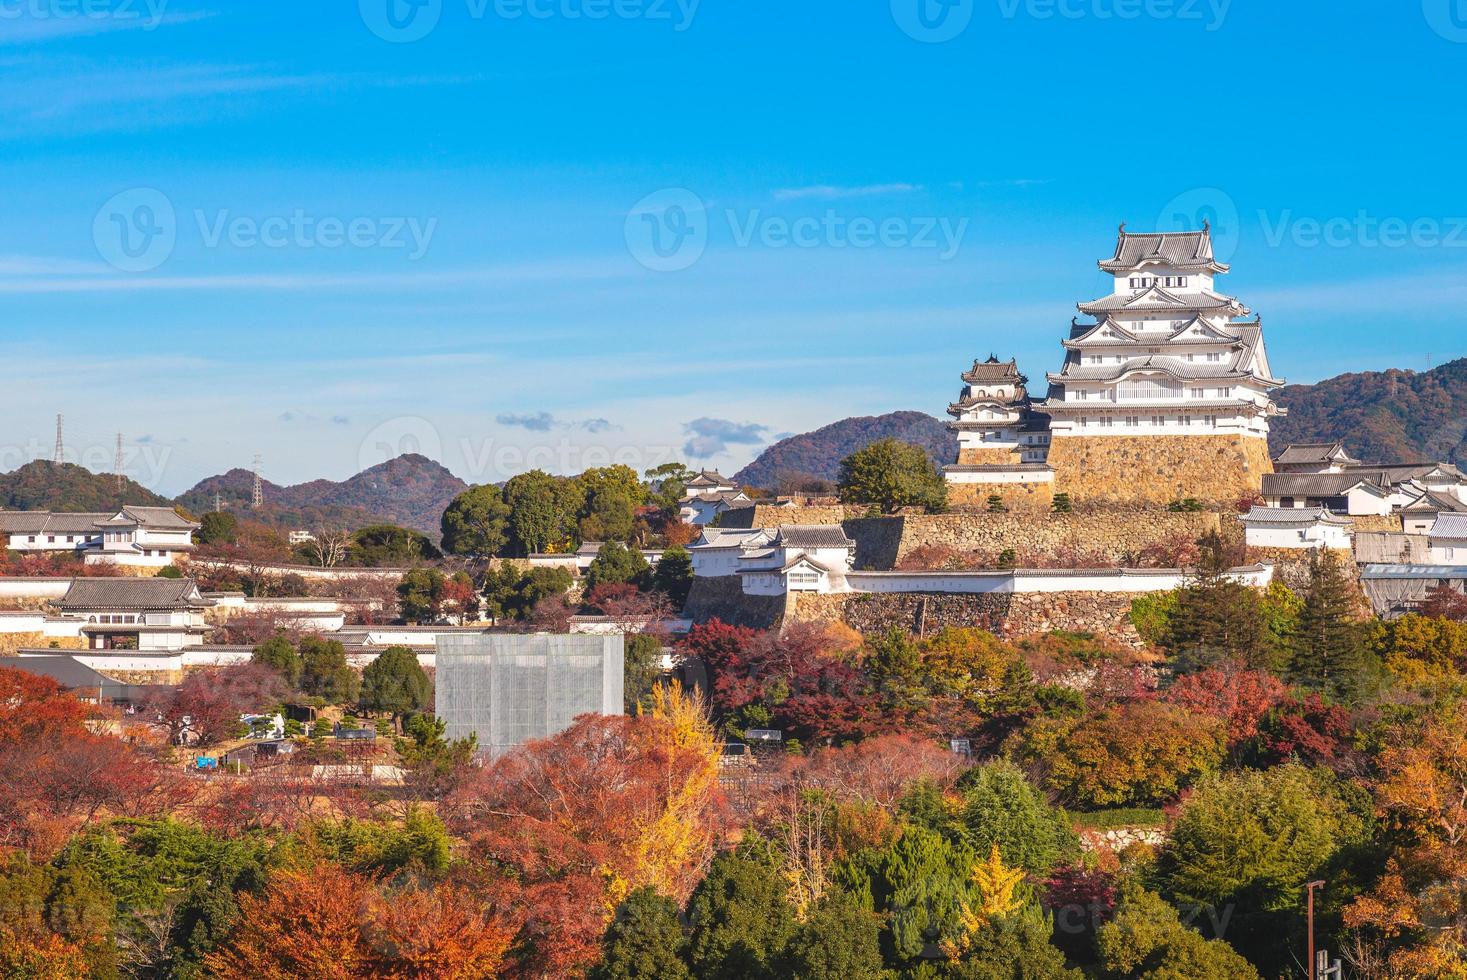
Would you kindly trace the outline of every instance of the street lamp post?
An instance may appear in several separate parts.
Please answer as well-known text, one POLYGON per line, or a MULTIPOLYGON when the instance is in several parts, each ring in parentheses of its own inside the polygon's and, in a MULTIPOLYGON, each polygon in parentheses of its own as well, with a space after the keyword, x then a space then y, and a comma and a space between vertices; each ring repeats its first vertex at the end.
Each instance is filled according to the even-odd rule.
POLYGON ((1306 963, 1307 975, 1310 980, 1317 980, 1317 974, 1314 923, 1314 897, 1316 889, 1322 889, 1326 883, 1322 880, 1310 881, 1306 886, 1307 902, 1307 913, 1308 955, 1306 963))

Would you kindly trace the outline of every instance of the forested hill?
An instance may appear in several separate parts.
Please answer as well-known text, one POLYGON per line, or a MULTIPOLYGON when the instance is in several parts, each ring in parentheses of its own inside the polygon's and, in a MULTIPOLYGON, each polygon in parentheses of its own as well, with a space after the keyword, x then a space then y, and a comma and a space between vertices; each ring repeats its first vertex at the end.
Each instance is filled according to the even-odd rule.
POLYGON ((808 478, 835 480, 841 459, 875 441, 892 438, 922 446, 939 466, 951 463, 956 458, 957 446, 955 435, 938 419, 919 411, 900 411, 880 416, 847 418, 811 432, 789 437, 766 449, 757 459, 733 476, 738 484, 776 490, 808 478))
MULTIPOLYGON (((264 507, 253 516, 279 526, 309 528, 325 524, 342 525, 353 528, 381 522, 398 524, 420 530, 436 540, 442 512, 453 498, 468 486, 436 461, 412 453, 381 463, 341 482, 321 479, 286 487, 262 480, 264 507)), ((199 482, 179 498, 179 503, 197 513, 213 509, 216 492, 225 506, 237 511, 250 505, 253 476, 248 470, 235 469, 199 482)))
POLYGON ((94 473, 79 465, 36 460, 7 473, 0 473, 0 508, 8 510, 47 510, 65 512, 97 512, 114 511, 124 504, 152 506, 170 506, 171 502, 125 477, 120 488, 115 475, 94 473))
POLYGON ((1312 385, 1289 385, 1276 392, 1276 401, 1288 409, 1288 416, 1272 421, 1270 444, 1275 453, 1290 443, 1340 440, 1355 457, 1372 462, 1427 460, 1467 461, 1467 359, 1458 359, 1421 373, 1397 369, 1340 375, 1312 385))

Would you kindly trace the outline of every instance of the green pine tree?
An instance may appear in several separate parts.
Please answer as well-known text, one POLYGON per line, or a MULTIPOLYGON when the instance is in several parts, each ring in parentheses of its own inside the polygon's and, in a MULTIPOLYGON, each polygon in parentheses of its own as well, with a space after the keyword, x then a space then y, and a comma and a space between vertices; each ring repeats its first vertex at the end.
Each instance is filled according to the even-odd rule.
POLYGON ((1287 677, 1291 682, 1320 691, 1338 699, 1347 700, 1359 692, 1365 667, 1364 636, 1356 617, 1348 583, 1340 560, 1331 551, 1320 549, 1311 554, 1309 565, 1309 580, 1304 592, 1297 628, 1293 638, 1287 677))
POLYGON ((679 919, 678 906, 672 899, 661 895, 648 886, 632 892, 620 906, 603 939, 603 960, 589 974, 590 980, 686 980, 691 976, 684 959, 686 940, 679 919))

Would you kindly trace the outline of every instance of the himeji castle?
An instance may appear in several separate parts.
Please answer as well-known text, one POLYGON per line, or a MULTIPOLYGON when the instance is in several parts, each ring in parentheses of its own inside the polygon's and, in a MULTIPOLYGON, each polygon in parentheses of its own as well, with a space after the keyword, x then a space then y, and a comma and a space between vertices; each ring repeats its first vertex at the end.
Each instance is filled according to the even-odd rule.
POLYGON ((1047 375, 1048 393, 1042 400, 1031 399, 1016 365, 993 358, 964 375, 963 396, 948 409, 959 435, 959 460, 946 471, 954 503, 980 503, 995 497, 1047 500, 1062 492, 1076 501, 1158 504, 1182 500, 1229 501, 1258 492, 1262 476, 1272 470, 1267 448, 1269 419, 1283 413, 1271 396, 1284 382, 1271 374, 1260 321, 1241 301, 1218 290, 1217 281, 1230 267, 1215 258, 1210 226, 1199 231, 1131 234, 1121 225, 1114 254, 1097 265, 1114 280, 1111 294, 1077 305, 1087 319, 1073 318, 1060 370, 1047 375))

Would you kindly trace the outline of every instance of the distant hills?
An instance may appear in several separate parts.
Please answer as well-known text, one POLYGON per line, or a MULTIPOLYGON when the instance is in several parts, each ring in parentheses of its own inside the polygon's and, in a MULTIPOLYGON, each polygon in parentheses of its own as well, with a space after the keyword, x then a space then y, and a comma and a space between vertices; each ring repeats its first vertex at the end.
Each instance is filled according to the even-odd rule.
POLYGON ((873 442, 890 437, 924 447, 939 466, 956 459, 957 444, 955 435, 938 419, 919 411, 899 411, 884 415, 847 418, 811 432, 786 438, 769 447, 755 460, 732 477, 740 485, 780 490, 782 486, 808 478, 832 480, 837 478, 840 460, 873 442))
MULTIPOLYGON (((323 526, 341 526, 353 529, 377 523, 393 523, 420 530, 437 540, 441 514, 451 500, 469 486, 436 461, 412 453, 374 466, 344 481, 316 480, 293 486, 283 486, 262 480, 263 508, 250 512, 251 519, 276 527, 308 529, 323 526)), ((0 475, 0 509, 93 512, 113 510, 125 503, 161 506, 178 506, 198 516, 215 508, 217 500, 226 509, 242 514, 250 509, 254 474, 239 468, 203 480, 175 500, 169 500, 126 478, 119 489, 115 476, 93 473, 82 466, 37 460, 0 475)))
POLYGON ((79 465, 36 460, 7 473, 0 473, 0 508, 8 510, 47 510, 72 513, 114 511, 124 504, 171 506, 170 500, 148 490, 130 479, 123 479, 120 489, 116 476, 96 474, 79 465))
MULTIPOLYGON (((1371 462, 1438 460, 1467 463, 1467 359, 1458 359, 1424 372, 1397 369, 1341 375, 1312 385, 1288 385, 1278 391, 1275 398, 1289 413, 1271 423, 1270 449, 1275 454, 1290 443, 1342 441, 1353 456, 1371 462)), ((891 437, 923 446, 940 466, 956 459, 956 440, 943 421, 921 412, 903 411, 880 416, 848 418, 776 443, 733 477, 740 484, 778 490, 783 480, 805 476, 834 481, 842 458, 876 440, 891 437)))
POLYGON ((1467 359, 1457 359, 1424 372, 1394 369, 1341 375, 1312 385, 1289 385, 1279 390, 1275 399, 1289 410, 1287 417, 1272 422, 1270 443, 1275 452, 1293 442, 1342 441, 1352 455, 1369 462, 1429 460, 1459 462, 1467 461, 1467 359))
MULTIPOLYGON (((375 523, 392 523, 420 530, 437 540, 441 515, 451 500, 469 486, 437 462, 418 454, 407 454, 374 466, 343 481, 320 479, 286 487, 262 480, 263 508, 251 516, 279 527, 310 528, 325 525, 340 525, 353 528, 375 523)), ((214 509, 216 492, 226 508, 239 512, 250 508, 253 474, 238 467, 218 476, 206 478, 179 497, 177 502, 196 514, 214 509)))

